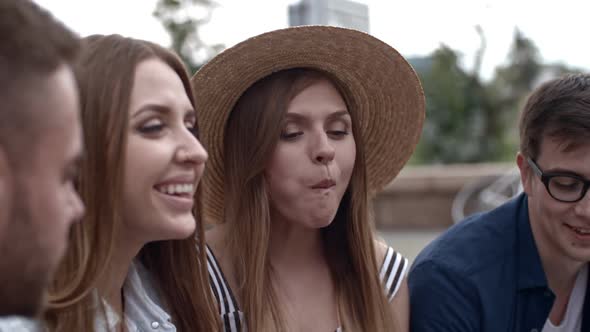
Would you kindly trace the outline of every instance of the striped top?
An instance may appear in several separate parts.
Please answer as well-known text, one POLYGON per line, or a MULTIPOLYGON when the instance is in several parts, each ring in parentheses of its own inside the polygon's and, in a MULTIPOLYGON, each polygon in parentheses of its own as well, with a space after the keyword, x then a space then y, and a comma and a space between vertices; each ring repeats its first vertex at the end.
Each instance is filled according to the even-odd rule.
MULTIPOLYGON (((208 269, 211 289, 219 305, 220 315, 224 332, 242 332, 247 331, 244 322, 244 315, 239 306, 231 289, 211 249, 207 245, 207 251, 208 269)), ((408 260, 394 250, 390 247, 388 247, 383 263, 381 266, 379 276, 383 284, 385 292, 390 303, 397 292, 406 273, 408 268, 408 260)), ((335 332, 344 332, 340 326, 335 332)))

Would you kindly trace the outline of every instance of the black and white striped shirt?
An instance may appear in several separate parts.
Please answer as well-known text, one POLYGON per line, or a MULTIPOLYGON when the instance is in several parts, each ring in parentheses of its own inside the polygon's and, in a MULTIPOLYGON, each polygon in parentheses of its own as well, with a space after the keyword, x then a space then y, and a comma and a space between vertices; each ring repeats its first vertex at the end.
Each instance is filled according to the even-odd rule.
MULTIPOLYGON (((207 245, 207 252, 208 268, 211 288, 214 295, 219 304, 220 315, 224 328, 224 332, 241 332, 246 331, 244 324, 244 315, 240 309, 233 293, 230 288, 217 260, 209 247, 207 245)), ((390 247, 388 247, 379 275, 382 282, 389 301, 391 302, 397 292, 406 273, 408 268, 408 260, 394 250, 390 247)), ((338 328, 335 332, 343 332, 342 328, 338 328)))

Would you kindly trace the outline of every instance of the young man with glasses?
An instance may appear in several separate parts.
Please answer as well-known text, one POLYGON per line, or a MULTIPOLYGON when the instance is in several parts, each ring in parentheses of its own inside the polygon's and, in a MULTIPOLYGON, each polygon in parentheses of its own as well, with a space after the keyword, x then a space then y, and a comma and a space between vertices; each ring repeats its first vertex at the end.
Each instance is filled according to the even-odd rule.
POLYGON ((529 97, 520 121, 520 151, 517 156, 524 193, 490 212, 473 216, 453 227, 423 250, 414 263, 409 276, 411 311, 411 330, 415 332, 473 331, 496 332, 556 332, 590 332, 590 304, 588 268, 590 260, 590 196, 587 192, 590 185, 590 75, 571 75, 545 83, 529 97))

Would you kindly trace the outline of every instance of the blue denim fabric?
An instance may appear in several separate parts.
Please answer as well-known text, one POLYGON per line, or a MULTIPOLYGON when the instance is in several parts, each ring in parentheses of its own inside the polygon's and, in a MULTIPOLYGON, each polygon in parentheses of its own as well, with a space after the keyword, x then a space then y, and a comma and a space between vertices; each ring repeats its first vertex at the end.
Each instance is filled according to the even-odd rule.
MULTIPOLYGON (((411 332, 463 332, 470 331, 493 332, 541 332, 555 298, 548 286, 529 222, 527 196, 522 194, 493 211, 473 216, 452 227, 426 247, 416 259, 409 273, 409 283, 411 310, 411 332)), ((582 332, 590 332, 590 284, 585 299, 583 317, 582 332)))

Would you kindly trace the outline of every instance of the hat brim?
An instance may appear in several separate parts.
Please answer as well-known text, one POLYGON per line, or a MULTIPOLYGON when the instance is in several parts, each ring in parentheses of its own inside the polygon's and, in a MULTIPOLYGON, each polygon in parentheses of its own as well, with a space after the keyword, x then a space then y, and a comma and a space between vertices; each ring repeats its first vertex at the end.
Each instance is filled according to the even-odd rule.
POLYGON ((204 211, 200 211, 207 220, 221 221, 223 208, 223 145, 225 126, 232 108, 243 93, 255 82, 277 71, 294 68, 311 68, 325 72, 337 80, 344 91, 349 108, 356 110, 361 136, 354 136, 365 149, 368 188, 370 193, 375 193, 392 181, 411 156, 420 137, 425 115, 425 105, 424 94, 418 77, 408 62, 391 46, 365 33, 349 29, 325 26, 305 26, 272 31, 246 40, 222 52, 201 68, 192 78, 196 109, 200 126, 200 138, 208 150, 209 158, 203 180, 204 211))

